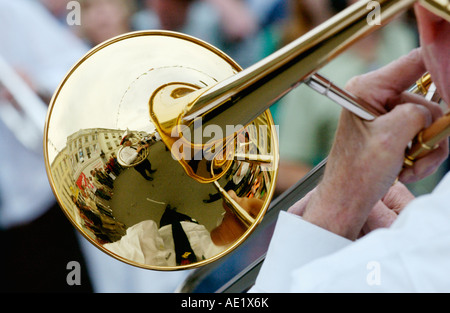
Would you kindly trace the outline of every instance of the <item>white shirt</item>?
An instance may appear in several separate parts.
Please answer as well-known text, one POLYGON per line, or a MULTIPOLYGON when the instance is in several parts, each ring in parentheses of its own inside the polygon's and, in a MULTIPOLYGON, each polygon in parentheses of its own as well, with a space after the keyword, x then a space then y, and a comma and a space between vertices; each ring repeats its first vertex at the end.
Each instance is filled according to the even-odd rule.
POLYGON ((124 146, 120 153, 120 157, 123 162, 128 165, 130 165, 135 161, 138 156, 138 153, 136 149, 129 146, 124 146))
MULTIPOLYGON (((163 266, 167 267, 176 266, 175 253, 175 245, 172 233, 172 226, 168 225, 158 228, 157 223, 151 220, 147 220, 138 223, 128 228, 126 235, 116 242, 105 244, 104 248, 122 257, 137 263, 153 266, 163 266)), ((182 221, 181 225, 198 260, 207 259, 212 257, 223 251, 224 247, 215 246, 212 241, 209 233, 203 225, 182 221)))
POLYGON ((66 28, 59 24, 57 20, 36 0, 20 0, 14 1, 0 0, 0 36, 1 40, 0 53, 12 67, 26 74, 26 75, 40 92, 51 96, 66 74, 77 60, 81 58, 88 50, 86 46, 72 33, 66 28))
POLYGON ((250 292, 450 292, 450 172, 444 178, 431 194, 419 197, 410 203, 402 212, 390 228, 379 229, 354 242, 345 239, 305 221, 299 217, 285 212, 281 212, 266 258, 255 284, 250 292))

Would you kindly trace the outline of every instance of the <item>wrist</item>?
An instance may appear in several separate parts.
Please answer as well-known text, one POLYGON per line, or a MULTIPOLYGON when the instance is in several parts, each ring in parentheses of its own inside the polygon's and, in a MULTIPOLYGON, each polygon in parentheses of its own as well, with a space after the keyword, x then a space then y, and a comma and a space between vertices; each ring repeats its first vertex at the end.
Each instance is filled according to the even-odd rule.
POLYGON ((302 218, 307 221, 336 234, 351 240, 355 240, 358 236, 362 228, 373 205, 371 200, 349 188, 336 188, 336 184, 324 181, 318 186, 316 191, 311 197, 306 206, 302 218))

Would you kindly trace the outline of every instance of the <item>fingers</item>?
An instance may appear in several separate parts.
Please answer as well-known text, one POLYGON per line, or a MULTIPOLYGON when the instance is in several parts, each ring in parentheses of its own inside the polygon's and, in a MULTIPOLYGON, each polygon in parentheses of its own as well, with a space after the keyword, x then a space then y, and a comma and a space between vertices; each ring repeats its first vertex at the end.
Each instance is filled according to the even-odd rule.
POLYGON ((385 141, 384 145, 384 149, 391 150, 388 152, 401 153, 402 158, 407 146, 418 132, 419 133, 422 129, 431 125, 433 118, 432 112, 424 106, 412 103, 405 103, 396 106, 389 114, 385 114, 377 118, 373 123, 379 128, 379 132, 383 133, 385 141))
MULTIPOLYGON (((255 198, 239 197, 237 195, 234 190, 229 190, 227 193, 229 194, 231 198, 235 201, 245 210, 253 217, 256 217, 259 213, 264 204, 264 200, 255 198)), ((224 203, 224 206, 225 210, 233 214, 229 207, 224 203)))
MULTIPOLYGON (((406 103, 395 107, 391 112, 380 117, 379 119, 384 121, 387 128, 390 125, 390 134, 387 135, 390 137, 389 145, 383 149, 390 150, 395 154, 399 154, 403 158, 407 146, 418 133, 425 128, 430 126, 434 119, 442 115, 441 110, 429 105, 426 107, 419 104, 406 103)), ((412 166, 401 168, 398 174, 399 180, 404 183, 411 183, 422 179, 434 173, 448 156, 449 146, 448 140, 444 139, 437 148, 431 151, 424 156, 416 160, 412 166)))
MULTIPOLYGON (((399 176, 399 180, 405 183, 411 183, 424 178, 434 173, 446 158, 448 155, 449 144, 447 139, 445 139, 439 143, 438 147, 430 152, 425 156, 419 159, 417 159, 412 167, 408 167, 403 169, 399 176)), ((430 102, 418 95, 407 93, 402 94, 402 100, 408 100, 423 106, 422 109, 428 109, 427 115, 430 114, 432 122, 434 122, 444 114, 440 106, 436 103, 430 102)), ((426 117, 426 121, 423 128, 430 126, 429 117, 426 117)))
MULTIPOLYGON (((389 157, 389 150, 393 150, 396 155, 403 154, 407 146, 416 135, 443 114, 439 105, 428 101, 421 96, 405 92, 426 70, 422 54, 422 48, 417 48, 407 55, 378 70, 356 77, 349 81, 346 88, 351 92, 367 101, 380 111, 391 112, 378 117, 374 124, 390 131, 388 133, 380 132, 378 140, 381 156, 389 157)), ((402 170, 400 177, 402 181, 407 182, 416 181, 432 173, 442 162, 448 152, 448 142, 441 142, 440 147, 425 157, 417 161, 413 167, 402 170)))
POLYGON ((369 232, 379 228, 385 228, 390 227, 392 223, 396 220, 397 214, 389 208, 386 204, 379 200, 370 212, 367 218, 366 222, 363 227, 363 232, 367 234, 369 232))
POLYGON ((448 156, 449 146, 448 139, 444 139, 443 141, 439 143, 439 147, 433 150, 423 157, 415 161, 412 167, 407 167, 403 168, 399 175, 399 180, 404 183, 410 183, 415 182, 424 178, 434 173, 443 162, 448 156))
MULTIPOLYGON (((408 102, 417 104, 421 105, 425 107, 431 112, 433 122, 434 121, 438 119, 438 118, 443 116, 443 111, 441 107, 440 107, 438 103, 428 101, 422 96, 408 92, 404 91, 400 96, 399 103, 406 103, 408 102)), ((394 108, 392 107, 393 108, 388 108, 389 110, 394 108)))
POLYGON ((405 185, 400 182, 398 182, 392 186, 382 200, 387 207, 392 210, 398 215, 408 203, 409 204, 415 197, 409 190, 405 185))
POLYGON ((406 186, 399 182, 392 186, 383 198, 377 202, 370 212, 360 234, 364 235, 376 229, 390 227, 391 225, 396 219, 398 215, 415 197, 408 189, 406 186))
POLYGON ((413 50, 408 54, 380 69, 352 78, 346 85, 346 89, 357 96, 362 98, 380 109, 384 108, 385 104, 393 101, 405 90, 415 83, 426 71, 421 54, 421 49, 418 48, 413 50))
MULTIPOLYGON (((437 170, 437 169, 448 156, 449 144, 447 139, 443 140, 436 149, 431 151, 426 155, 416 160, 412 166, 402 168, 406 149, 416 135, 425 128, 430 126, 433 120, 441 116, 442 112, 440 108, 430 103, 424 105, 411 103, 399 104, 390 112, 379 117, 373 121, 367 123, 376 130, 372 136, 371 143, 368 149, 373 152, 372 162, 386 169, 390 163, 393 167, 391 169, 393 175, 398 176, 399 180, 404 183, 409 183, 417 181, 430 175, 437 170)), ((420 102, 425 100, 421 99, 420 102)))

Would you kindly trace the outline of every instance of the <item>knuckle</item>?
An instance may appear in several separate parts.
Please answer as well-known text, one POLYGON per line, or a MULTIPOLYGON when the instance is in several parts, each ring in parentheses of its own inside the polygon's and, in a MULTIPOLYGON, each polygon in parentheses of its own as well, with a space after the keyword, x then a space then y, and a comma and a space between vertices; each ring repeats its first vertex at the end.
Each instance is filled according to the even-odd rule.
POLYGON ((363 83, 363 79, 362 75, 352 77, 347 83, 346 82, 345 89, 348 90, 348 91, 356 94, 363 83))
POLYGON ((410 121, 416 125, 423 127, 427 126, 431 123, 432 117, 431 112, 425 106, 411 103, 406 103, 402 105, 403 109, 403 113, 410 121))
POLYGON ((394 151, 394 148, 396 148, 395 143, 392 139, 392 134, 389 132, 384 132, 378 134, 373 142, 373 149, 377 151, 382 154, 384 152, 390 152, 394 151))

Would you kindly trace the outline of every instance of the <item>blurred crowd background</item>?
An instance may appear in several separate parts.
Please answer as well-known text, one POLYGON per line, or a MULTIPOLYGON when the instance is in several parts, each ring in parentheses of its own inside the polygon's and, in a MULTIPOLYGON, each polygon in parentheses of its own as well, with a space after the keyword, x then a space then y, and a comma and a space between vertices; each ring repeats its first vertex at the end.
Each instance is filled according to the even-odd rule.
MULTIPOLYGON (((355 1, 351 0, 83 0, 76 1, 57 0, 0 0, 0 64, 6 64, 28 85, 45 106, 69 68, 92 47, 110 38, 130 31, 160 29, 182 32, 199 38, 221 49, 245 68, 253 64, 323 22, 355 1), (74 23, 74 6, 67 6, 75 2, 80 8, 79 23, 74 23)), ((8 101, 8 92, 0 89, 0 144, 3 148, 0 154, 0 223, 2 244, 6 248, 1 257, 1 281, 3 291, 173 292, 190 272, 154 272, 131 267, 104 255, 75 232, 56 203, 48 183, 42 154, 19 140, 16 131, 8 122, 8 106, 14 106, 14 100, 8 101), (68 261, 78 261, 82 266, 82 285, 70 286, 66 281, 68 261)), ((270 108, 276 124, 280 126, 280 175, 276 193, 282 193, 326 157, 332 141, 340 110, 339 106, 301 85, 270 108)), ((323 68, 320 72, 343 87, 351 77, 381 67, 419 45, 414 15, 410 11, 392 23, 361 41, 323 68)), ((416 194, 430 191, 440 172, 432 177, 411 187, 416 194)), ((0 73, 2 80, 9 77, 0 73)), ((228 268, 224 271, 233 272, 233 268, 228 268)), ((234 265, 237 269, 242 260, 234 265)))

